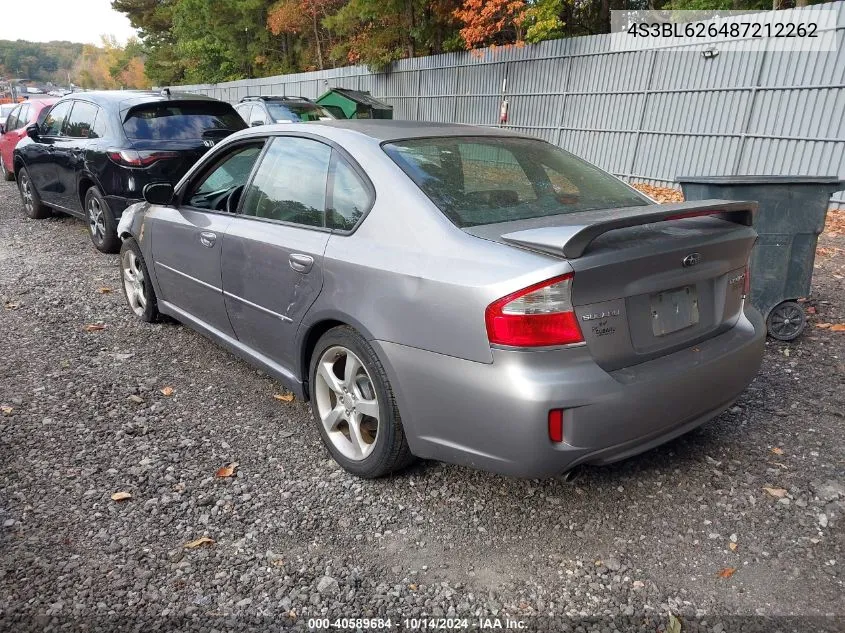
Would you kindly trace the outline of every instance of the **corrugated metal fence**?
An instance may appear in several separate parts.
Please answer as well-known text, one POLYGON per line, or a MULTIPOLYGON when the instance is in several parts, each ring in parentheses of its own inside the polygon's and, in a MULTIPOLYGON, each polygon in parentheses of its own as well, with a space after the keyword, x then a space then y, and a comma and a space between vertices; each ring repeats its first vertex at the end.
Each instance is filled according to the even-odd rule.
MULTIPOLYGON (((536 135, 575 153, 625 179, 667 185, 680 175, 777 174, 789 175, 838 175, 845 180, 845 46, 841 45, 845 25, 845 1, 794 10, 808 12, 836 9, 836 52, 783 51, 783 40, 773 46, 770 40, 735 40, 717 44, 718 56, 705 59, 701 42, 690 39, 677 46, 620 51, 618 35, 604 35, 549 41, 534 45, 401 60, 389 73, 373 73, 363 66, 215 84, 180 86, 182 90, 207 94, 233 103, 247 95, 299 95, 315 99, 331 86, 365 90, 394 107, 394 118, 497 125, 503 85, 510 105, 508 128, 536 135)), ((834 196, 836 206, 845 206, 845 193, 834 196)))

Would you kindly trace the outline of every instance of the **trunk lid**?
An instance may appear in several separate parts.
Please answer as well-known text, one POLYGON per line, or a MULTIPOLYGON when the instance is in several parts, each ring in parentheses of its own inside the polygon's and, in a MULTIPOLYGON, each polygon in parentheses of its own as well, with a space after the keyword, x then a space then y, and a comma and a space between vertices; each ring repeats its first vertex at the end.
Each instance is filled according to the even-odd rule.
POLYGON ((474 235, 567 259, 575 272, 571 297, 586 344, 598 365, 610 372, 686 348, 734 327, 742 311, 746 264, 757 235, 751 226, 755 202, 705 201, 593 211, 464 229, 474 235))
POLYGON ((210 148, 203 139, 181 140, 137 140, 131 140, 131 148, 141 152, 149 152, 160 153, 164 155, 172 153, 174 155, 159 159, 144 169, 150 181, 165 181, 176 184, 181 178, 210 148))

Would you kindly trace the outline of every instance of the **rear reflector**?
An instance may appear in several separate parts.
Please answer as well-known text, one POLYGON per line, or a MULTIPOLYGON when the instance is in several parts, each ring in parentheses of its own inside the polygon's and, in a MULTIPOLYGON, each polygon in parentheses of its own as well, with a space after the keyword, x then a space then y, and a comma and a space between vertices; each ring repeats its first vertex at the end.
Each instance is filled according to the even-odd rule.
POLYGON ((563 410, 559 409, 554 409, 549 411, 548 418, 548 432, 550 441, 557 443, 563 442, 563 410))
POLYGON ((547 280, 510 294, 490 304, 486 309, 485 318, 489 342, 493 344, 521 347, 532 347, 562 345, 582 342, 584 341, 571 301, 571 288, 573 273, 547 280))

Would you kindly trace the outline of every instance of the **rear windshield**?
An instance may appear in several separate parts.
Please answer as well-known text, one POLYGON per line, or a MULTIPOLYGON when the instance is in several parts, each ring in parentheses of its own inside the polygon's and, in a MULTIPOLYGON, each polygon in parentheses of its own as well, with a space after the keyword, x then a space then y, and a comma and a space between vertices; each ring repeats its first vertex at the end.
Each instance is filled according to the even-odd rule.
POLYGON ((384 145, 386 152, 456 225, 466 227, 607 208, 646 205, 648 201, 619 180, 571 154, 541 140, 503 137, 438 137, 400 141, 384 145))
POLYGON ((127 137, 131 139, 158 140, 180 140, 197 139, 220 132, 242 130, 247 126, 232 107, 225 103, 204 102, 195 104, 187 103, 169 103, 163 102, 137 107, 131 110, 123 125, 127 137))
POLYGON ((272 119, 276 122, 302 122, 315 121, 323 119, 330 119, 334 118, 330 113, 320 106, 306 103, 300 104, 287 103, 283 104, 278 103, 268 102, 267 107, 269 113, 272 119))

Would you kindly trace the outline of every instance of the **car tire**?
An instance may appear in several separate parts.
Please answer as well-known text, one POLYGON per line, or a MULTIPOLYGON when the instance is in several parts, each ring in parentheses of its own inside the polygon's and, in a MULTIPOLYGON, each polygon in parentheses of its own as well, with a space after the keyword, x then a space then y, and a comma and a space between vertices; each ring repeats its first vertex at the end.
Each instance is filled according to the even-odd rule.
POLYGON ((157 298, 140 247, 134 238, 129 238, 124 241, 120 250, 120 259, 119 263, 123 293, 128 305, 137 318, 145 322, 152 323, 159 320, 159 312, 157 306, 157 298))
POLYGON ((385 370, 374 350, 356 330, 347 326, 339 326, 328 331, 319 339, 312 354, 309 373, 312 411, 322 439, 333 458, 347 471, 362 478, 375 478, 401 471, 415 460, 407 443, 395 397, 385 370), (346 377, 347 362, 354 362, 353 376, 346 377), (369 415, 375 411, 376 417, 369 415))
POLYGON ((15 179, 14 173, 8 170, 6 166, 5 162, 2 156, 0 156, 0 175, 3 181, 11 181, 15 179))
POLYGON ((21 196, 25 214, 30 218, 35 219, 44 219, 50 217, 52 214, 51 210, 42 203, 39 195, 32 182, 27 169, 23 166, 19 169, 18 176, 18 189, 21 196))
POLYGON ((86 193, 85 198, 85 206, 86 220, 88 225, 89 235, 94 245, 100 252, 109 254, 118 253, 121 248, 121 241, 117 234, 117 224, 107 202, 99 190, 95 187, 90 187, 86 193))

